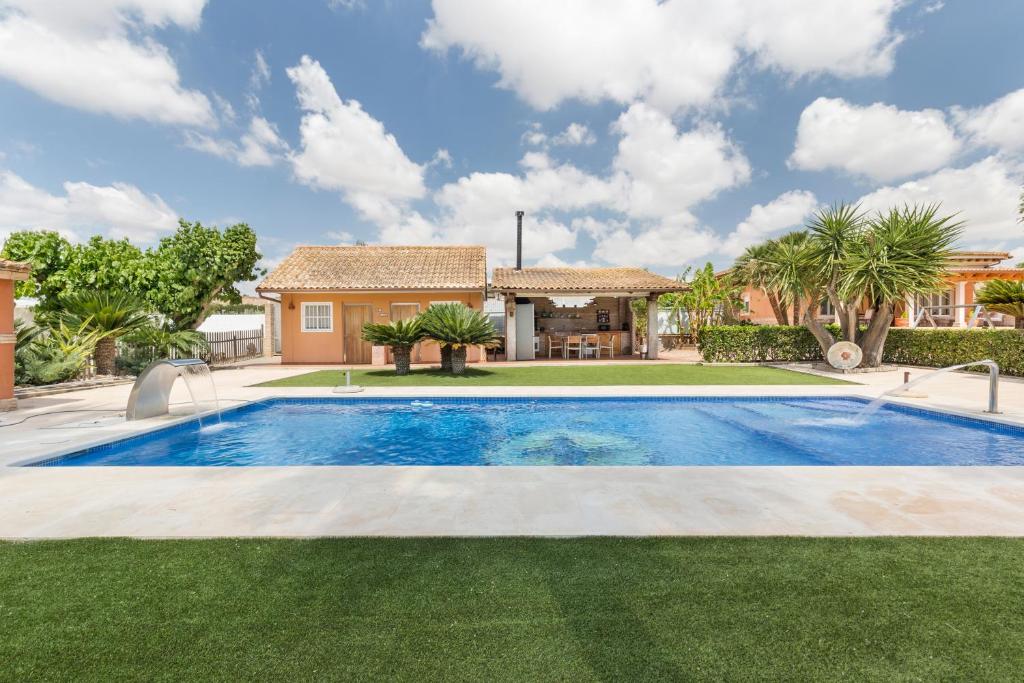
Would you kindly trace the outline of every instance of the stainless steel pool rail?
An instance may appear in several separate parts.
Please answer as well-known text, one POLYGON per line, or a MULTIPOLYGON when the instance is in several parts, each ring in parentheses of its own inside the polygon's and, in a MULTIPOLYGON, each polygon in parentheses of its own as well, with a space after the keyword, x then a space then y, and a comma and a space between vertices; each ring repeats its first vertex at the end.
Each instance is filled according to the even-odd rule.
POLYGON ((906 391, 918 384, 936 375, 976 366, 985 366, 989 368, 989 379, 988 408, 985 412, 992 414, 999 414, 998 405, 998 386, 1000 371, 998 364, 990 359, 985 359, 942 368, 887 392, 886 395, 897 395, 906 391))

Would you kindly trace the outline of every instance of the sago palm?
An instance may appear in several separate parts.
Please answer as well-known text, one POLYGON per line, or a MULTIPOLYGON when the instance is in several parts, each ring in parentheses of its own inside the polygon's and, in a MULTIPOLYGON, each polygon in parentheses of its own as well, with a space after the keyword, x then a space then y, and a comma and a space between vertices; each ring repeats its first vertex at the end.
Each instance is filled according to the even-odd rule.
POLYGON ((390 347, 395 361, 397 375, 407 375, 410 369, 412 347, 424 339, 424 331, 419 317, 387 323, 366 323, 362 329, 362 338, 373 345, 390 347))
POLYGON ((1024 329, 1024 282, 997 279, 988 282, 975 298, 976 303, 985 305, 987 310, 1013 316, 1016 329, 1024 329))
POLYGON ((97 341, 93 352, 97 374, 106 375, 115 374, 116 339, 150 323, 150 317, 143 304, 137 299, 127 294, 105 290, 80 292, 66 295, 61 298, 62 311, 59 317, 60 321, 70 327, 80 327, 90 332, 96 333, 97 341))
POLYGON ((424 330, 427 337, 451 349, 451 369, 454 374, 463 374, 465 369, 467 346, 490 346, 498 342, 499 337, 492 322, 488 317, 461 304, 443 304, 430 307, 424 315, 424 330))

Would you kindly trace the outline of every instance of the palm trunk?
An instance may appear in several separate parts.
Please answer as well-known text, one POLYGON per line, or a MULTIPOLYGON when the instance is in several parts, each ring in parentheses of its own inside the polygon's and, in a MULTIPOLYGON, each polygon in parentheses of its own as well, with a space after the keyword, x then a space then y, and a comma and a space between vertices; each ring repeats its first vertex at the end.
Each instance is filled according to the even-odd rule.
POLYGON ((860 345, 863 352, 861 367, 879 367, 882 363, 885 342, 892 323, 893 314, 892 305, 887 303, 877 305, 867 329, 864 333, 860 345))
POLYGON ((440 347, 441 367, 441 371, 448 372, 452 372, 452 353, 453 351, 451 346, 446 344, 441 344, 440 347))
POLYGON ((813 308, 809 307, 804 311, 804 323, 811 332, 819 344, 822 351, 822 356, 827 357, 828 350, 835 342, 835 338, 821 322, 814 317, 813 308))
POLYGON ((97 342, 93 354, 97 375, 111 375, 115 374, 116 365, 115 361, 116 355, 116 342, 114 337, 110 336, 101 339, 97 342))
POLYGON ((793 315, 792 319, 795 325, 801 320, 801 305, 799 299, 795 299, 793 305, 793 315))
POLYGON ((396 375, 401 376, 406 375, 410 372, 411 352, 411 347, 393 347, 392 352, 396 368, 396 375))
POLYGON ((766 297, 770 304, 776 319, 778 325, 788 325, 789 323, 786 311, 780 304, 777 296, 773 293, 765 290, 766 297))
POLYGON ((464 374, 466 367, 467 346, 460 346, 452 350, 452 373, 458 375, 464 374))

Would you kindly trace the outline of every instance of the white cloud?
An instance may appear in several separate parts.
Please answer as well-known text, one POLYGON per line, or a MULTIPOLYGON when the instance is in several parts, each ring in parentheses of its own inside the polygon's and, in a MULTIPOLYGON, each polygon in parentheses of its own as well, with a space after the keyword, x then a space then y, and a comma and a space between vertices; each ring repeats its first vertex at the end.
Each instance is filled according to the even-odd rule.
POLYGON ((53 101, 87 111, 128 119, 134 118, 168 124, 211 126, 216 123, 210 101, 202 93, 182 87, 176 65, 166 48, 152 37, 152 29, 174 25, 187 29, 197 29, 205 0, 108 0, 104 2, 62 2, 58 0, 0 0, 0 77, 5 77, 53 101))
POLYGON ((433 0, 434 15, 420 39, 422 47, 442 53, 457 48, 479 68, 499 72, 498 86, 510 89, 537 109, 550 109, 569 98, 592 102, 606 99, 626 104, 640 99, 667 111, 712 102, 744 55, 753 55, 759 67, 774 69, 796 77, 827 73, 845 77, 884 74, 891 70, 893 52, 901 37, 889 25, 900 0, 761 0, 757 2, 726 0, 710 3, 699 0, 634 0, 630 2, 592 2, 588 0, 493 0, 485 4, 469 0, 433 0))
POLYGON ((1008 94, 986 106, 971 109, 953 108, 953 117, 960 129, 971 136, 972 142, 979 145, 997 148, 1009 152, 1024 152, 1024 88, 1008 94))
POLYGON ((806 170, 836 169, 884 182, 934 170, 948 163, 960 150, 961 144, 942 112, 934 109, 915 111, 900 110, 893 106, 877 103, 867 106, 854 105, 842 99, 819 97, 801 112, 794 151, 788 162, 791 167, 806 170))
POLYGON ((552 143, 556 145, 571 146, 588 146, 596 143, 596 137, 588 127, 584 124, 574 122, 569 124, 565 130, 552 139, 552 143))
POLYGON ((531 122, 527 130, 521 137, 522 143, 531 146, 542 146, 546 145, 548 141, 548 137, 539 122, 531 122))
POLYGON ((1024 231, 1017 222, 1017 206, 1021 184, 1024 179, 1024 168, 999 157, 991 156, 965 168, 948 168, 931 175, 896 186, 883 187, 862 197, 860 201, 864 210, 883 211, 893 207, 917 203, 941 203, 941 214, 959 213, 958 219, 965 221, 962 243, 966 248, 1006 248, 1024 243, 1024 231))
POLYGON ((595 258, 617 265, 673 266, 678 267, 706 256, 714 251, 719 241, 718 237, 710 231, 699 226, 695 218, 689 214, 682 214, 634 233, 623 226, 615 227, 599 237, 593 253, 595 258))
POLYGON ((807 191, 794 190, 782 194, 767 204, 757 204, 752 207, 746 219, 738 225, 734 231, 728 235, 719 250, 722 254, 733 257, 739 256, 747 247, 762 241, 784 230, 800 226, 819 204, 814 194, 807 191))
POLYGON ((341 192, 347 201, 368 218, 381 225, 398 220, 407 201, 423 197, 426 192, 423 180, 424 167, 411 161, 405 154, 392 134, 388 133, 382 123, 363 110, 358 101, 341 99, 321 65, 307 56, 303 56, 299 64, 286 71, 295 86, 300 105, 304 112, 300 127, 301 150, 290 155, 294 173, 301 182, 314 187, 341 192))
POLYGON ((237 143, 227 139, 215 137, 194 131, 185 131, 184 144, 188 147, 232 161, 244 167, 257 166, 269 166, 282 159, 289 150, 288 144, 281 139, 274 124, 259 116, 253 116, 248 128, 237 143))
POLYGON ((155 241, 163 232, 172 231, 177 226, 178 214, 157 195, 145 193, 135 186, 126 183, 98 186, 83 182, 64 182, 64 195, 54 195, 29 183, 13 172, 0 170, 0 241, 13 231, 28 229, 43 229, 56 230, 74 240, 82 232, 90 233, 102 230, 112 237, 126 237, 140 241, 155 241))
POLYGON ((435 153, 427 166, 440 166, 448 169, 452 168, 453 160, 450 152, 445 148, 439 148, 435 153))
POLYGON ((669 118, 660 112, 644 104, 634 104, 619 117, 613 128, 622 135, 613 164, 624 190, 619 209, 633 217, 662 218, 688 209, 697 203, 711 198, 723 190, 746 182, 750 176, 749 162, 718 125, 704 124, 686 133, 679 133, 669 118))

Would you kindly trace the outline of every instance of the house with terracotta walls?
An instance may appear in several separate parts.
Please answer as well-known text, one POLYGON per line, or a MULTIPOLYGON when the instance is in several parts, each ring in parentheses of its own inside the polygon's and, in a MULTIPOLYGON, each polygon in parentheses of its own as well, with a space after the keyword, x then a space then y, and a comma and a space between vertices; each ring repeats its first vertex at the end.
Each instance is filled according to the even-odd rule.
MULTIPOLYGON (((257 286, 256 291, 263 298, 280 302, 280 329, 282 362, 288 364, 386 364, 392 362, 385 348, 373 346, 362 340, 362 326, 368 322, 385 323, 414 317, 436 303, 460 302, 477 311, 483 311, 487 277, 486 252, 484 246, 299 246, 257 286)), ((435 343, 427 341, 418 345, 413 354, 413 363, 436 363, 440 361, 440 350, 435 343)), ((473 362, 486 361, 485 349, 470 348, 466 360, 473 362)))
POLYGON ((16 406, 14 395, 14 361, 16 337, 14 326, 14 286, 17 281, 29 279, 30 264, 0 259, 0 410, 13 410, 16 406))
MULTIPOLYGON (((976 303, 976 294, 984 288, 986 282, 996 279, 1024 281, 1024 269, 1008 263, 1011 253, 996 251, 958 251, 953 254, 947 267, 946 286, 939 292, 909 298, 894 311, 894 323, 899 326, 920 327, 1013 327, 1014 319, 1010 316, 988 312, 976 303)), ((763 291, 757 288, 747 287, 741 295, 743 305, 738 317, 757 324, 777 324, 777 319, 769 300, 763 291)), ((824 322, 834 322, 834 312, 829 302, 807 302, 801 306, 813 306, 816 316, 824 322)), ((788 310, 789 320, 793 324, 793 310, 788 310)))

